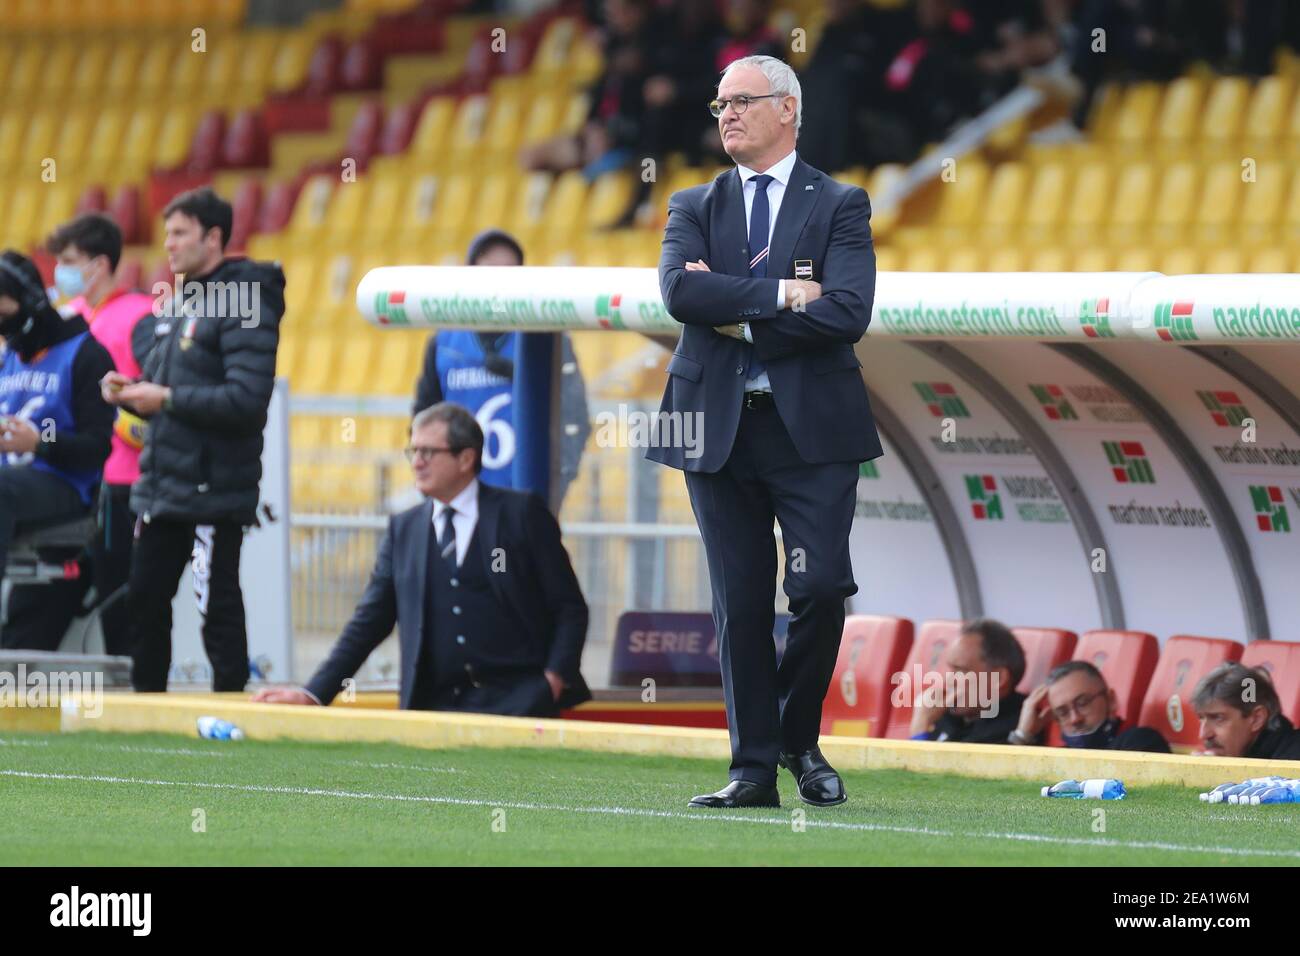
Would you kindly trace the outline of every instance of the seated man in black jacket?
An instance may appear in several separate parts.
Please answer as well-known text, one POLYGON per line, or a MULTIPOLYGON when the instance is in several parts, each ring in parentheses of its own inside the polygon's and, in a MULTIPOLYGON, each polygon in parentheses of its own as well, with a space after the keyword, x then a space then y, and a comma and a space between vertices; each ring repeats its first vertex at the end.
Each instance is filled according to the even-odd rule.
POLYGON ((910 739, 1002 744, 1008 742, 1008 736, 1017 725, 1026 696, 1014 690, 1024 675, 1026 664, 1023 649, 1008 628, 993 619, 977 619, 965 625, 959 638, 946 652, 945 700, 939 705, 914 707, 910 739))
POLYGON ((1118 713, 1118 698, 1098 669, 1088 661, 1070 660, 1053 669, 1042 686, 1034 690, 1026 699, 1017 729, 1010 734, 1009 741, 1014 744, 1043 744, 1048 721, 1054 720, 1059 723, 1066 746, 1087 749, 1102 749, 1170 753, 1170 746, 1154 728, 1137 726, 1120 731, 1124 718, 1118 713))
POLYGON ((0 332, 6 347, 0 362, 0 579, 4 574, 12 536, 27 522, 46 522, 64 518, 70 520, 88 512, 108 455, 115 413, 100 397, 99 379, 115 368, 108 352, 92 335, 80 315, 65 321, 51 306, 39 272, 31 261, 15 251, 5 251, 0 258, 0 332))
POLYGON ((1200 721, 1201 755, 1216 756, 1300 760, 1300 733, 1282 713, 1278 696, 1267 671, 1231 662, 1219 666, 1204 677, 1198 684, 1192 696, 1192 705, 1200 721))
POLYGON ((407 455, 424 502, 390 518, 367 589, 331 653, 304 688, 265 689, 253 697, 256 702, 328 705, 371 653, 397 626, 400 658, 400 706, 404 709, 449 710, 536 717, 555 717, 559 708, 591 699, 579 669, 589 613, 561 539, 560 527, 542 500, 532 493, 496 488, 479 481, 484 435, 473 414, 463 406, 444 401, 420 412, 413 420, 407 455))

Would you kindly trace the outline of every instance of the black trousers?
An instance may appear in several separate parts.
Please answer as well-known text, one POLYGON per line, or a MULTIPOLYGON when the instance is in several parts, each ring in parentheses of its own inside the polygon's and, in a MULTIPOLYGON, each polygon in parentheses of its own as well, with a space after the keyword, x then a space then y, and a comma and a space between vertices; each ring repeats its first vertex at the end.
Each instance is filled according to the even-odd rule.
POLYGON ((477 686, 468 680, 439 686, 427 692, 418 687, 412 701, 413 708, 419 709, 481 713, 509 716, 558 717, 558 708, 549 683, 542 670, 531 673, 484 677, 477 686))
POLYGON ((244 530, 239 523, 223 522, 199 527, 196 544, 196 523, 156 518, 148 522, 140 521, 131 565, 128 598, 133 660, 132 683, 136 691, 165 691, 171 661, 172 601, 186 564, 195 557, 196 587, 205 598, 199 601, 203 613, 202 640, 213 671, 213 691, 242 691, 250 678, 245 613, 239 578, 240 555, 244 530))
POLYGON ((126 590, 131 562, 135 518, 129 503, 130 485, 104 485, 100 491, 98 529, 92 540, 88 558, 83 556, 81 577, 47 584, 15 587, 10 595, 9 620, 3 638, 4 647, 56 650, 72 621, 82 610, 86 595, 93 582, 97 603, 109 602, 102 610, 100 620, 107 654, 127 656, 132 652, 126 590))
MULTIPOLYGON (((0 468, 0 579, 4 574, 11 543, 16 533, 22 530, 26 523, 53 520, 65 517, 70 520, 86 513, 88 509, 73 486, 59 476, 32 467, 12 466, 0 468)), ((35 633, 26 628, 6 625, 0 635, 0 646, 6 649, 31 647, 56 650, 68 625, 66 620, 56 634, 39 627, 35 633)), ((13 588, 8 615, 12 623, 21 617, 21 596, 16 606, 14 598, 26 591, 42 591, 55 585, 13 588)))
POLYGON ((778 752, 801 753, 817 745, 823 702, 835 666, 845 618, 844 600, 856 592, 848 550, 858 470, 856 462, 810 464, 801 460, 776 409, 770 406, 742 412, 734 447, 726 464, 716 473, 685 472, 687 488, 706 551, 732 753, 730 778, 767 785, 775 782, 778 752), (791 614, 786 648, 778 668, 773 637, 777 564, 773 518, 782 528, 786 565, 784 584, 791 614))

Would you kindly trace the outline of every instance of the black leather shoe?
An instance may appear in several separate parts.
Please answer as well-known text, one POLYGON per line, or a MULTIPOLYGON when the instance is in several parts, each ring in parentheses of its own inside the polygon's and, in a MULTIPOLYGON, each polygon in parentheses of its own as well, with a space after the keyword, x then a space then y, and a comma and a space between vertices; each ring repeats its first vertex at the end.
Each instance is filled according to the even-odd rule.
POLYGON ((778 757, 779 764, 791 771, 797 781, 799 798, 809 805, 823 807, 838 805, 846 801, 847 797, 842 779, 826 760, 817 746, 810 750, 798 755, 782 754, 778 757))
POLYGON ((779 794, 775 785, 766 786, 737 779, 716 793, 696 796, 690 801, 689 806, 709 808, 780 807, 779 794))

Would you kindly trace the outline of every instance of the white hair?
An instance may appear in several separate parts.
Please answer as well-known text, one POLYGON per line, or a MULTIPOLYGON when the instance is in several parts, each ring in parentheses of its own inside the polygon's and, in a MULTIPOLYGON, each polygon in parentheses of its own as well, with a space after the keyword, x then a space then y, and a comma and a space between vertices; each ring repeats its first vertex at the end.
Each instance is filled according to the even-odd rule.
POLYGON ((775 57, 762 55, 740 57, 728 64, 722 72, 722 78, 735 67, 755 67, 769 80, 770 92, 791 96, 796 100, 794 129, 797 137, 801 124, 802 102, 801 86, 794 70, 785 62, 775 57))

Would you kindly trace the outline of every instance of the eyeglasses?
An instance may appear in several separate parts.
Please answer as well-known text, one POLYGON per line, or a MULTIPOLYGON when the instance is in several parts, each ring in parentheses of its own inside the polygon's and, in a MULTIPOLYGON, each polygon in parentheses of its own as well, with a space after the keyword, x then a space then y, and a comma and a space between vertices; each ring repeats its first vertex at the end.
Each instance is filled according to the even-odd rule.
POLYGON ((422 461, 429 461, 437 454, 442 453, 457 454, 464 449, 445 447, 418 446, 407 446, 403 452, 408 461, 413 462, 418 458, 422 461))
POLYGON ((753 96, 747 95, 740 95, 727 99, 715 99, 709 103, 709 110, 714 117, 721 117, 729 103, 737 115, 743 114, 753 100, 782 97, 788 94, 781 92, 774 92, 767 94, 753 96))
POLYGON ((1060 721, 1064 721, 1068 719, 1072 711, 1082 713, 1083 709, 1088 706, 1091 702, 1104 694, 1106 691, 1099 691, 1092 694, 1081 695, 1070 703, 1061 707, 1052 709, 1053 715, 1060 721))

